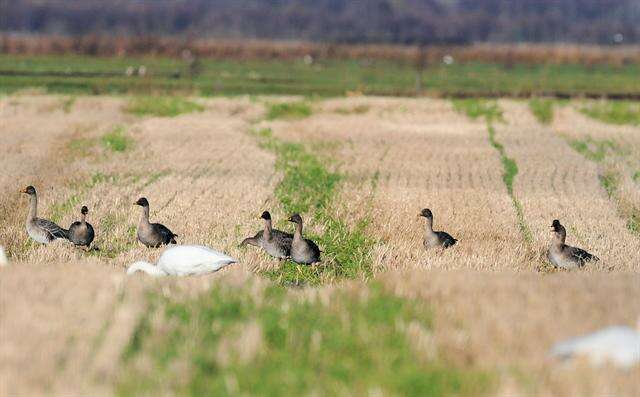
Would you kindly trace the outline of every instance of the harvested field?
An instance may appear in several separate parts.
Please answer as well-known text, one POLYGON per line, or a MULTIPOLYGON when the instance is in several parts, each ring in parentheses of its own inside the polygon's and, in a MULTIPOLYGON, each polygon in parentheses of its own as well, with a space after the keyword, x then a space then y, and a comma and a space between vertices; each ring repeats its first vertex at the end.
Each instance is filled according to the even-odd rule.
POLYGON ((540 125, 523 102, 499 100, 504 122, 492 120, 493 142, 485 119, 471 120, 446 100, 363 97, 317 100, 289 97, 186 99, 188 113, 160 118, 152 100, 131 114, 128 97, 76 97, 23 94, 0 98, 3 140, 0 150, 0 244, 6 248, 12 264, 0 270, 0 395, 124 394, 274 394, 284 386, 302 394, 565 395, 640 394, 638 367, 628 372, 555 362, 545 354, 555 341, 616 324, 633 326, 640 315, 639 238, 628 226, 629 214, 619 203, 637 204, 638 127, 607 126, 578 113, 579 102, 556 108, 552 124, 540 125), (162 250, 144 249, 134 238, 140 210, 131 204, 142 195, 150 200, 152 221, 162 222, 179 235, 179 243, 210 245, 237 258, 241 262, 209 277, 155 280, 143 275, 125 277, 126 267, 136 260, 155 261, 162 250), (238 243, 261 228, 260 212, 269 208, 279 229, 293 229, 284 219, 293 208, 302 211, 307 235, 319 240, 326 263, 313 269, 271 259, 253 247, 238 247, 238 243), (44 247, 29 241, 24 228, 28 200, 17 191, 30 183, 39 190, 39 215, 66 226, 78 218, 80 205, 89 205, 89 220, 97 230, 96 250, 83 252, 62 241, 44 247), (551 221, 558 218, 567 226, 569 242, 597 254, 602 260, 576 272, 553 271, 545 260, 551 221), (425 207, 433 209, 436 230, 446 230, 460 241, 452 249, 425 251, 421 244, 425 220, 416 216, 425 207), (624 151, 608 150, 601 161, 590 160, 570 143, 588 138, 615 142, 624 151), (386 372, 384 353, 397 359, 401 369, 398 379, 386 379, 357 357, 374 362, 376 371, 386 372), (602 183, 602 175, 612 166, 624 176, 612 195, 602 183), (505 182, 504 154, 518 165, 511 191, 505 182), (299 383, 281 375, 293 361, 299 383), (307 349, 322 345, 317 361, 307 359, 307 349), (313 382, 317 369, 326 374, 322 385, 313 382), (379 346, 367 328, 385 335, 379 346), (353 387, 342 379, 363 375, 353 387), (332 344, 331 337, 345 339, 344 345, 332 344), (355 339, 362 355, 351 350, 355 339), (228 336, 238 334, 242 347, 228 336))

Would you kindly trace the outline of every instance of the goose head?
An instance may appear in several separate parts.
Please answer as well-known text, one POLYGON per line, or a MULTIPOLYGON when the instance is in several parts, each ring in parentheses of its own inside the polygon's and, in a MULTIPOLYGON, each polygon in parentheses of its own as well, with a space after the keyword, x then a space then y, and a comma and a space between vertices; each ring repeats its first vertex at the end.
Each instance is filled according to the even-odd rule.
POLYGON ((81 210, 81 214, 84 215, 88 214, 88 208, 86 206, 82 206, 81 210))
POLYGON ((296 213, 297 214, 293 214, 288 220, 289 221, 297 224, 301 224, 302 223, 302 219, 300 215, 296 213))
POLYGON ((264 211, 261 215, 260 218, 264 220, 271 220, 271 216, 269 212, 268 211, 264 211))
POLYGON ((147 199, 143 197, 141 198, 140 198, 133 204, 143 207, 148 207, 149 205, 149 203, 147 199))
POLYGON ((428 219, 433 219, 433 215, 430 209, 426 208, 425 208, 417 215, 420 217, 424 217, 428 219))
POLYGON ((554 233, 560 233, 565 230, 564 226, 561 225, 560 221, 556 219, 557 220, 553 220, 551 227, 552 228, 554 233))
POLYGON ((20 190, 20 194, 21 193, 27 194, 31 196, 36 194, 36 189, 32 186, 31 185, 24 188, 25 189, 20 190))

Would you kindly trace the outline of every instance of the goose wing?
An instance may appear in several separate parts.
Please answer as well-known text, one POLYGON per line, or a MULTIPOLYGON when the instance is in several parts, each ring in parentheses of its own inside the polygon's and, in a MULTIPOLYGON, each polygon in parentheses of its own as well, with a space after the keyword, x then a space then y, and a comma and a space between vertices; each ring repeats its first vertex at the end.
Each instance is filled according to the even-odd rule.
POLYGON ((436 233, 440 242, 444 248, 447 248, 454 245, 454 244, 458 241, 449 234, 443 231, 436 232, 436 233))
POLYGON ((175 234, 169 229, 165 226, 161 224, 157 223, 156 223, 154 224, 153 225, 154 229, 159 233, 164 244, 174 243, 175 244, 176 243, 175 238, 179 236, 175 234))
POLYGON ((587 261, 597 261, 600 259, 599 258, 595 256, 580 248, 567 246, 567 251, 571 256, 572 257, 578 260, 582 263, 586 262, 587 261))
POLYGON ((235 259, 225 254, 203 246, 194 246, 187 245, 183 246, 177 246, 166 249, 161 256, 157 266, 168 274, 180 276, 205 274, 206 273, 214 272, 229 264, 237 262, 235 259))
POLYGON ((43 230, 51 235, 55 238, 68 239, 68 231, 62 228, 53 222, 49 220, 40 218, 36 218, 34 221, 35 226, 43 230))

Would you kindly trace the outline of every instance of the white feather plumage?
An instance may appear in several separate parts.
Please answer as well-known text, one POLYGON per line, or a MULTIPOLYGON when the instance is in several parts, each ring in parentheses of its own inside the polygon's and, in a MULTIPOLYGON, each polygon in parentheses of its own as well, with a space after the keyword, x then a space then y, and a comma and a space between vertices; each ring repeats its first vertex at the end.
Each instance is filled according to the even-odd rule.
POLYGON ((141 271, 154 276, 163 276, 167 275, 178 276, 199 275, 214 272, 232 263, 238 262, 229 256, 204 246, 186 245, 168 247, 162 254, 158 261, 157 265, 142 261, 133 263, 127 270, 127 274, 132 274, 138 271, 141 271))

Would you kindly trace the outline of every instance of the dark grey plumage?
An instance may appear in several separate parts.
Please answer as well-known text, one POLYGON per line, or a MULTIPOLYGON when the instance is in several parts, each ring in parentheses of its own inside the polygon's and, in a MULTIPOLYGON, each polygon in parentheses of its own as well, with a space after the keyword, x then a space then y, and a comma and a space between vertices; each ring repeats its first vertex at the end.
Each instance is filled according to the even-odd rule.
POLYGON ((81 209, 81 220, 72 223, 69 228, 68 233, 68 239, 77 246, 85 247, 89 247, 94 239, 95 235, 94 229, 92 225, 86 221, 86 217, 88 212, 88 208, 84 205, 81 209))
POLYGON ((580 248, 569 246, 565 244, 566 238, 566 230, 559 220, 554 220, 551 226, 554 234, 547 256, 550 262, 557 267, 567 269, 571 269, 583 267, 588 262, 592 262, 599 261, 599 258, 580 248))
POLYGON ((256 233, 255 236, 244 239, 240 245, 251 245, 263 248, 268 254, 279 259, 289 258, 290 254, 293 237, 291 234, 272 228, 272 221, 270 213, 268 211, 264 211, 260 218, 265 221, 264 229, 256 233))
POLYGON ((444 248, 448 248, 456 244, 457 240, 450 235, 446 232, 442 231, 433 231, 433 215, 430 209, 423 209, 418 216, 426 217, 427 224, 424 238, 423 243, 426 248, 440 247, 444 248))
POLYGON ((68 231, 62 228, 50 220, 39 218, 37 216, 37 203, 38 201, 36 189, 32 186, 28 186, 20 192, 30 195, 30 208, 26 222, 26 229, 29 236, 34 240, 41 243, 47 244, 57 239, 68 239, 68 231))
POLYGON ((321 261, 321 252, 318 246, 312 240, 303 238, 302 232, 303 226, 303 220, 299 214, 293 214, 289 219, 289 221, 295 223, 296 227, 291 246, 291 258, 294 262, 302 264, 312 264, 321 261))
POLYGON ((175 239, 178 235, 174 233, 165 226, 158 223, 149 223, 149 203, 147 199, 143 197, 136 201, 133 205, 139 205, 144 209, 138 225, 137 233, 137 237, 140 242, 146 246, 156 248, 165 245, 177 243, 175 239))

